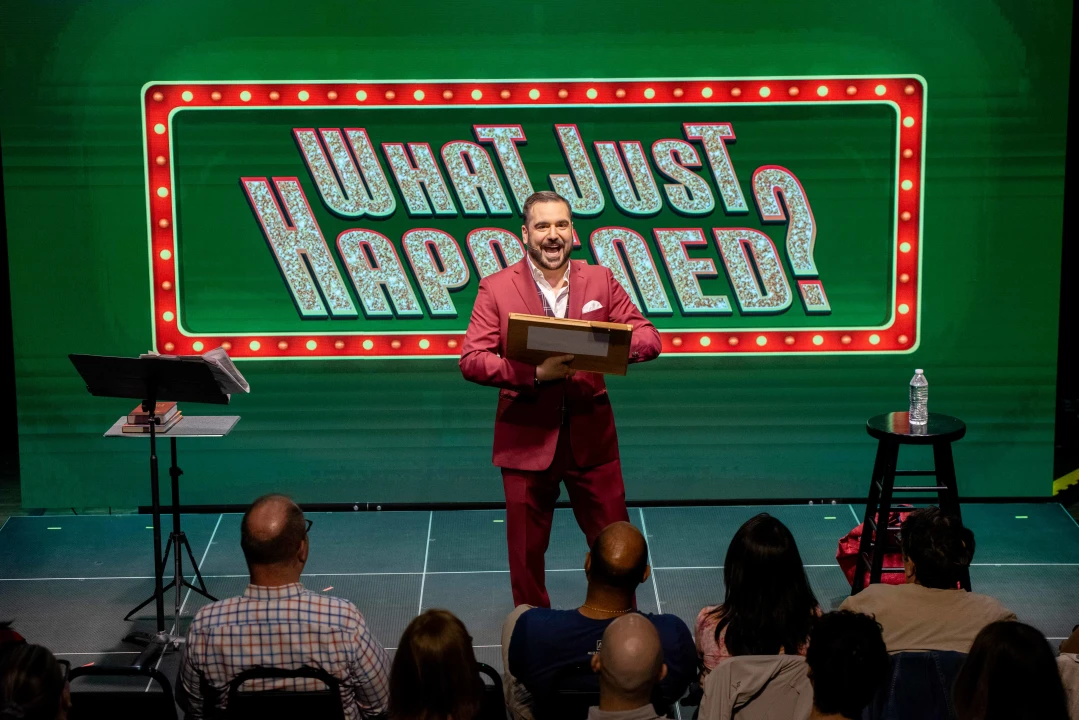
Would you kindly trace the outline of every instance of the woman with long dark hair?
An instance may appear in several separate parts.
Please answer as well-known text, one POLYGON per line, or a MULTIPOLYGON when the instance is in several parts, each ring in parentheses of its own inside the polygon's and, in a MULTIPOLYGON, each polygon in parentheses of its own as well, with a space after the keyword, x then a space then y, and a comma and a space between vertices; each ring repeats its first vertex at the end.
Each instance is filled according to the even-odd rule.
POLYGON ((50 651, 42 646, 30 644, 8 644, 0 652, 0 719, 39 720, 66 720, 70 706, 70 698, 67 681, 69 665, 64 661, 58 661, 50 651))
POLYGON ((820 615, 819 605, 809 584, 794 537, 782 522, 763 512, 745 522, 736 533, 727 550, 724 565, 725 594, 722 605, 705 607, 699 613, 696 625, 696 642, 702 669, 701 679, 723 659, 740 655, 804 654, 814 619, 820 615))
POLYGON ((402 635, 392 663, 390 679, 390 717, 394 720, 473 720, 481 705, 483 688, 470 637, 463 623, 447 610, 431 609, 413 619, 402 635))
POLYGON ((985 626, 977 636, 955 682, 953 693, 955 709, 959 720, 1068 720, 1067 700, 1054 656, 1045 637, 1032 626, 1012 621, 998 621, 985 626))

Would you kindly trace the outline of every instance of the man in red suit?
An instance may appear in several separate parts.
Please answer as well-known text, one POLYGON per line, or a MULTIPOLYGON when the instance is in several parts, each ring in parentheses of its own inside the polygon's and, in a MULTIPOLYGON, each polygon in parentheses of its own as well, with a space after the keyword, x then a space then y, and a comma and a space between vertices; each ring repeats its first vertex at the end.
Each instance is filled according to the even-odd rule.
POLYGON ((560 484, 564 479, 575 516, 590 545, 606 525, 628 519, 614 419, 602 374, 574 371, 571 355, 554 356, 537 366, 505 358, 510 312, 578 319, 626 323, 633 326, 630 362, 642 362, 658 357, 662 345, 656 328, 644 318, 608 268, 570 260, 573 235, 570 204, 554 192, 534 193, 525 203, 522 235, 527 251, 524 260, 481 280, 459 365, 466 380, 500 388, 494 430, 493 463, 501 468, 507 507, 506 524, 512 592, 515 605, 550 606, 544 578, 544 559, 560 484))

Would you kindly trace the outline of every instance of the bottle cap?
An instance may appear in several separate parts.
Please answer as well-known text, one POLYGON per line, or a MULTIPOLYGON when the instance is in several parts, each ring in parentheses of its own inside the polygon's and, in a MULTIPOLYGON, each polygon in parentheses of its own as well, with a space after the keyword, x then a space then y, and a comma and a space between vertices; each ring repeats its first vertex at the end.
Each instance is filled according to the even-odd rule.
POLYGON ((916 374, 923 374, 923 369, 916 369, 916 374))

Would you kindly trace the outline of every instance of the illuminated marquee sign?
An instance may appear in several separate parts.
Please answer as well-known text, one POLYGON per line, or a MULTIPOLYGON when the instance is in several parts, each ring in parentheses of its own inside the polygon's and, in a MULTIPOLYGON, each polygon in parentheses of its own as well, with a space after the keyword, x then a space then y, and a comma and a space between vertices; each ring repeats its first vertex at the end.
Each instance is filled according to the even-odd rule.
POLYGON ((479 279, 523 258, 520 208, 532 191, 551 188, 569 200, 575 217, 575 258, 607 266, 661 333, 665 355, 911 352, 918 344, 925 83, 919 76, 759 79, 485 82, 150 83, 143 90, 154 343, 160 352, 191 353, 222 346, 238 358, 345 358, 442 357, 458 355, 479 279))

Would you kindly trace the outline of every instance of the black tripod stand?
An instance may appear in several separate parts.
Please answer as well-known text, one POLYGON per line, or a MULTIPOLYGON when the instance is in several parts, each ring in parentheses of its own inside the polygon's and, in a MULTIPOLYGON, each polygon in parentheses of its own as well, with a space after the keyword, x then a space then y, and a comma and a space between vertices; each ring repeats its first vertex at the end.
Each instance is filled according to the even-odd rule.
MULTIPOLYGON (((167 542, 158 575, 162 577, 171 551, 173 555, 174 577, 167 585, 156 587, 152 595, 130 611, 124 619, 129 620, 133 615, 151 602, 157 600, 163 605, 164 593, 175 587, 174 618, 178 625, 181 609, 181 588, 186 587, 212 601, 218 600, 208 593, 197 562, 185 534, 181 529, 179 486, 179 478, 184 472, 177 466, 177 452, 176 437, 170 437, 171 463, 169 470, 171 482, 172 531, 167 542), (185 550, 195 574, 198 586, 192 584, 186 580, 183 573, 181 548, 185 550)), ((152 462, 156 465, 156 441, 154 430, 151 428, 151 444, 152 462)), ((159 499, 154 499, 154 512, 160 514, 159 499)), ((156 553, 160 552, 160 539, 158 535, 156 553)), ((158 498, 159 492, 153 492, 154 498, 158 498)))
MULTIPOLYGON (((144 411, 154 417, 157 401, 227 404, 230 396, 223 392, 206 362, 200 359, 153 357, 131 358, 72 354, 68 356, 86 383, 88 391, 95 396, 141 399, 144 411)), ((171 436, 172 463, 170 470, 172 489, 173 528, 164 557, 161 546, 161 516, 157 446, 157 426, 151 422, 149 434, 151 499, 154 534, 155 588, 151 597, 127 614, 125 620, 151 602, 155 602, 157 639, 166 643, 173 641, 165 631, 164 610, 164 594, 167 589, 175 588, 175 618, 178 627, 182 588, 186 586, 211 599, 185 535, 180 529, 178 480, 182 472, 176 464, 176 440, 171 436), (200 587, 193 586, 183 578, 181 546, 186 550, 200 587), (163 578, 169 550, 174 554, 174 580, 163 587, 163 578)))

